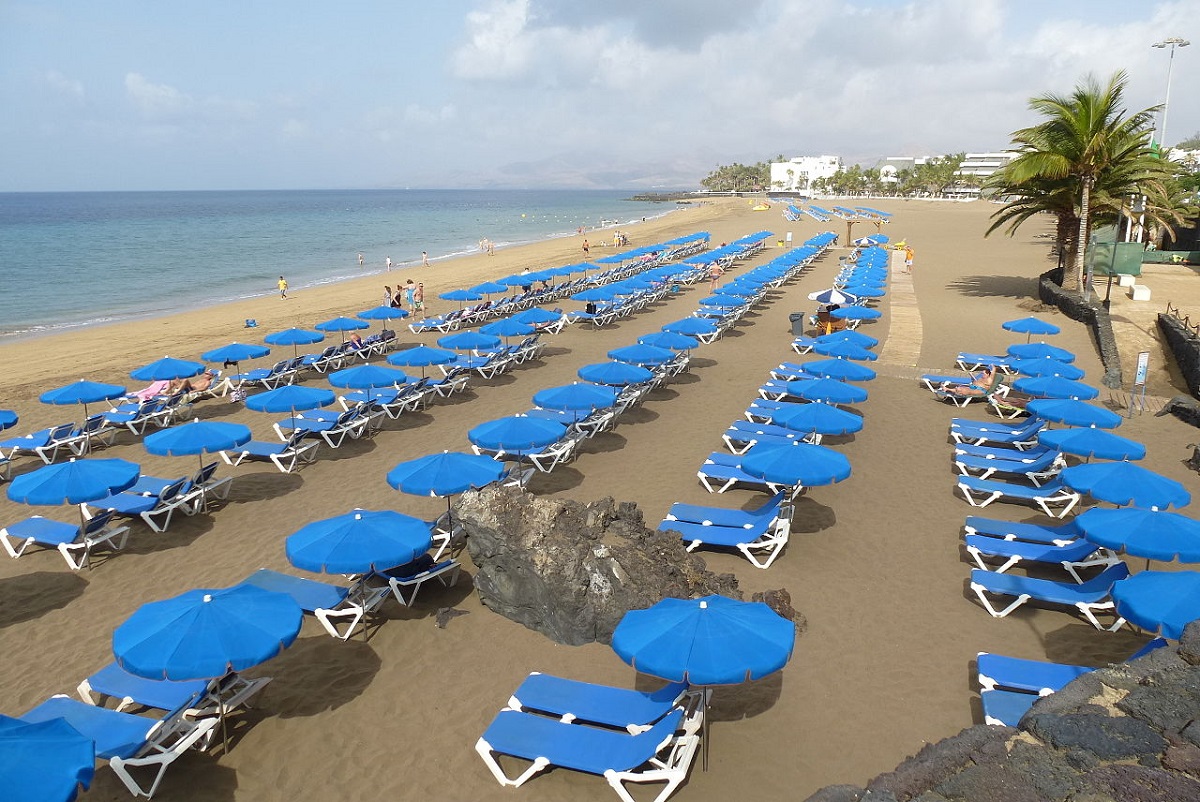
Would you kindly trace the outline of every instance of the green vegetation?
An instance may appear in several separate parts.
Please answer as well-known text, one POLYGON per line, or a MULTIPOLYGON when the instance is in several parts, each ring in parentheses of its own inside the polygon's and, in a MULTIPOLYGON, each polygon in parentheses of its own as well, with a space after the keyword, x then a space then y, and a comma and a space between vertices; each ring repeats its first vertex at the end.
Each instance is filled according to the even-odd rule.
POLYGON ((884 180, 878 168, 863 169, 858 164, 839 171, 829 178, 819 179, 813 182, 813 188, 816 192, 837 195, 894 195, 904 197, 943 197, 949 190, 979 186, 975 176, 958 176, 957 172, 965 158, 965 152, 931 158, 913 168, 898 171, 894 181, 884 180))
MULTIPOLYGON (((760 162, 753 165, 745 165, 738 163, 727 166, 719 166, 700 182, 703 189, 714 192, 761 192, 768 188, 770 181, 770 162, 760 162)), ((785 157, 779 156, 777 161, 783 161, 785 157)))
POLYGON ((1017 157, 985 182, 985 189, 993 189, 1008 201, 994 216, 988 234, 1002 227, 1011 235, 1021 224, 1045 212, 1055 216, 1059 253, 1067 258, 1062 284, 1065 289, 1079 290, 1083 287, 1084 246, 1093 225, 1115 223, 1133 214, 1131 206, 1135 198, 1145 198, 1144 216, 1149 225, 1174 238, 1174 228, 1189 211, 1178 179, 1180 167, 1160 157, 1149 141, 1156 107, 1130 114, 1123 108, 1123 93, 1129 77, 1118 71, 1102 86, 1090 75, 1067 96, 1051 94, 1029 100, 1030 109, 1042 117, 1041 123, 1012 133, 1017 157))

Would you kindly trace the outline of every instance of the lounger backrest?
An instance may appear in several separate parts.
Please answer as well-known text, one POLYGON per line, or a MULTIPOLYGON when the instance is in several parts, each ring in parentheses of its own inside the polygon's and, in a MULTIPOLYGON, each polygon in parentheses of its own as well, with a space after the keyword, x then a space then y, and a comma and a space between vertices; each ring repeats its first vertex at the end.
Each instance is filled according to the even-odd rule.
POLYGON ((66 423, 53 427, 50 431, 48 437, 48 442, 54 442, 60 440, 66 439, 73 436, 75 427, 73 423, 66 423))
POLYGON ((286 441, 283 443, 282 452, 288 452, 300 447, 304 438, 309 432, 309 430, 297 428, 293 430, 286 441))
POLYGON ((104 510, 89 518, 83 529, 83 534, 85 537, 96 534, 105 528, 110 522, 114 514, 114 510, 104 510))
POLYGON ((218 464, 217 462, 212 462, 203 466, 197 473, 192 480, 193 486, 203 486, 210 482, 215 474, 218 464))
POLYGON ((183 491, 185 486, 189 481, 188 477, 181 477, 170 484, 163 487, 158 496, 160 502, 167 502, 173 499, 183 491))

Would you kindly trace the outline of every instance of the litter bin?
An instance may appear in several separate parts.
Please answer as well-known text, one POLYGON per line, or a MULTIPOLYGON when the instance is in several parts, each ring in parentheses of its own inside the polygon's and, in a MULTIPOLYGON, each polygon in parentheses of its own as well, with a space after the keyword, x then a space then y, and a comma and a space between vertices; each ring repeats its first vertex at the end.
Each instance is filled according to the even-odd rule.
POLYGON ((796 336, 800 336, 804 334, 805 323, 807 315, 803 312, 793 312, 789 316, 791 327, 791 333, 796 336))

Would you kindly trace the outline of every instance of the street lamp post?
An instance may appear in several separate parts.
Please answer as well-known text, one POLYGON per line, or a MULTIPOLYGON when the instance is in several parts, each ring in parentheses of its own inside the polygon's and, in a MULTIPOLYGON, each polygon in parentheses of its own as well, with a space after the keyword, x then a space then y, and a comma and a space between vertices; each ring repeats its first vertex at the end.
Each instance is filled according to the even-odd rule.
POLYGON ((1161 128, 1159 132, 1160 146, 1166 147, 1167 120, 1173 65, 1173 58, 1176 47, 1182 48, 1190 45, 1189 41, 1179 37, 1170 37, 1155 43, 1151 46, 1161 49, 1169 47, 1169 60, 1167 76, 1166 89, 1163 106, 1161 128))

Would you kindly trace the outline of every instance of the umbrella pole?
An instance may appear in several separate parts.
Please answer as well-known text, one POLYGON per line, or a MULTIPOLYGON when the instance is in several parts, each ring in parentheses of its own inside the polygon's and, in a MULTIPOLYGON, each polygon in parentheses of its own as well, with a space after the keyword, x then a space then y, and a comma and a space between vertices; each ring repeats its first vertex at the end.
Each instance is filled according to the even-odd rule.
POLYGON ((706 686, 701 686, 703 711, 702 730, 702 770, 707 772, 709 767, 709 701, 711 690, 706 686))

